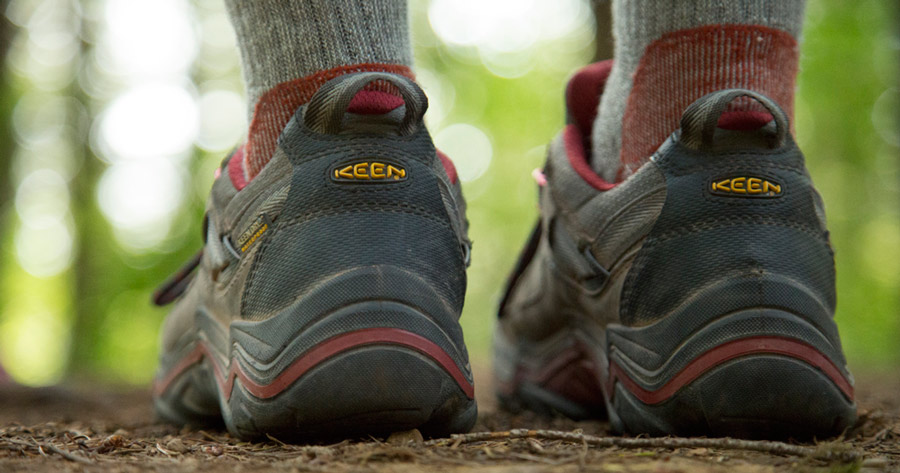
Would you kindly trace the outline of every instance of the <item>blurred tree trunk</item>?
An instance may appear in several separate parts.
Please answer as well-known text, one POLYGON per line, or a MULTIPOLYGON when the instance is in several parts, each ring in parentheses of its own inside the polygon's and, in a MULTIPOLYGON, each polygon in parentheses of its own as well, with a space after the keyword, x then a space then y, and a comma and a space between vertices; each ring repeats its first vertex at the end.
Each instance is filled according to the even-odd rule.
MULTIPOLYGON (((96 188, 105 166, 94 154, 89 144, 90 123, 94 119, 88 106, 90 99, 76 80, 69 87, 67 95, 81 103, 87 117, 73 112, 74 117, 85 123, 75 127, 77 133, 72 138, 72 156, 82 164, 71 182, 72 201, 71 210, 75 224, 75 255, 71 270, 71 311, 73 316, 71 346, 67 372, 69 376, 79 378, 89 377, 98 373, 98 347, 101 342, 104 318, 109 299, 116 294, 108 286, 115 286, 119 275, 109 273, 119 266, 109 262, 114 256, 115 244, 98 206, 96 196, 96 188)), ((89 66, 86 60, 93 46, 82 40, 79 52, 73 60, 77 71, 89 66)), ((83 16, 81 22, 82 32, 92 27, 83 16)))
MULTIPOLYGON (((11 217, 10 213, 13 208, 12 201, 11 163, 15 145, 12 129, 12 113, 17 100, 10 83, 10 74, 6 62, 7 57, 15 30, 15 26, 11 23, 5 15, 0 15, 0 241, 13 241, 7 237, 7 232, 12 227, 8 224, 11 217)), ((0 12, 5 12, 10 0, 0 0, 0 12)), ((6 379, 6 374, 0 365, 0 384, 6 379)), ((0 300, 0 314, 5 309, 5 301, 0 300)), ((0 266, 8 260, 0 258, 0 266)), ((13 254, 8 249, 6 254, 13 254)))
MULTIPOLYGON (((9 71, 5 64, 15 31, 15 27, 5 15, 0 15, 0 98, 0 149, 0 203, 4 208, 4 214, 0 221, 0 235, 4 235, 7 228, 6 208, 10 202, 12 194, 11 190, 10 173, 13 152, 15 148, 15 143, 12 131, 12 111, 16 102, 10 83, 9 71)), ((0 12, 5 12, 10 0, 0 0, 0 12)))
POLYGON ((595 62, 613 58, 614 49, 614 43, 612 31, 612 15, 611 8, 612 0, 593 0, 592 5, 595 17, 596 27, 596 36, 595 40, 596 50, 594 60, 595 62))
MULTIPOLYGON (((81 155, 82 166, 71 183, 72 199, 71 210, 75 224, 75 256, 71 269, 72 285, 71 294, 71 308, 73 319, 71 345, 68 374, 77 377, 94 374, 98 371, 97 349, 107 305, 102 294, 107 294, 110 298, 115 295, 104 291, 106 285, 104 279, 116 280, 118 275, 109 273, 118 267, 107 263, 111 252, 115 243, 107 233, 102 216, 96 202, 96 187, 103 170, 103 164, 91 153, 86 136, 81 142, 75 144, 73 153, 81 155)), ((83 92, 72 96, 83 101, 85 98, 83 92)), ((119 315, 127 317, 128 313, 119 315)))

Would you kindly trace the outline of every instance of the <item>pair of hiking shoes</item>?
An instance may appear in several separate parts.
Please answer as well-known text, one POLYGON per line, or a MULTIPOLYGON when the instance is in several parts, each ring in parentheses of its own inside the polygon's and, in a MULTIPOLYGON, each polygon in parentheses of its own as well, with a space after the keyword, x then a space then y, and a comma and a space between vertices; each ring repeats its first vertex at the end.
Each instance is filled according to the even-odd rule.
MULTIPOLYGON (((747 90, 723 90, 703 97, 685 110, 680 127, 639 170, 619 183, 607 183, 590 169, 587 140, 610 64, 600 62, 577 73, 567 89, 569 123, 551 146, 540 178, 540 218, 515 267, 500 305, 494 348, 495 389, 502 406, 584 418, 609 418, 614 429, 630 434, 801 437, 837 435, 855 422, 853 387, 834 322, 834 266, 821 200, 813 187, 783 111, 768 98, 747 90), (729 103, 744 96, 756 101, 769 113, 760 126, 725 126, 729 103)), ((416 83, 397 75, 370 72, 345 75, 324 84, 286 125, 272 159, 250 183, 243 178, 242 149, 225 159, 206 208, 204 250, 155 295, 160 305, 178 299, 163 328, 160 367, 154 386, 154 406, 163 419, 180 424, 224 423, 236 437, 302 439, 382 435, 418 427, 427 437, 471 430, 477 415, 472 374, 460 324, 470 251, 462 192, 451 162, 435 149, 422 120, 428 101, 416 83), (402 100, 395 108, 370 105, 388 103, 367 85, 389 85, 402 100)))

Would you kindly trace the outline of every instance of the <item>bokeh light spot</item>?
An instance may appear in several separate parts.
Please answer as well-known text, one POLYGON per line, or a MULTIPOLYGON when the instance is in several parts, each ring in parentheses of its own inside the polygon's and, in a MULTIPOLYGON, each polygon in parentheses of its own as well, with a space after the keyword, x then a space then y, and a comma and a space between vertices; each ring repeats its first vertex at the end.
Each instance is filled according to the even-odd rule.
POLYGON ((109 38, 101 44, 114 64, 112 68, 119 72, 143 78, 169 76, 188 70, 197 52, 197 44, 191 16, 187 10, 187 2, 176 0, 107 0, 105 11, 105 24, 108 29, 109 38))
POLYGON ((226 90, 213 90, 203 94, 199 100, 200 127, 197 142, 198 146, 209 151, 220 151, 227 150, 235 146, 245 133, 247 126, 244 101, 240 95, 232 91, 226 90))
POLYGON ((32 226, 26 220, 15 234, 15 243, 17 260, 22 269, 36 277, 45 278, 57 275, 69 267, 72 261, 73 251, 73 241, 71 232, 66 221, 60 220, 53 221, 47 220, 38 227, 32 226))
POLYGON ((63 176, 54 170, 46 169, 41 169, 31 173, 22 180, 17 189, 15 203, 17 213, 22 221, 35 228, 47 228, 62 220, 68 215, 69 203, 69 196, 67 184, 63 176))
POLYGON ((174 155, 187 152, 193 143, 198 133, 198 113, 197 106, 191 94, 182 87, 167 83, 153 83, 138 86, 117 97, 108 108, 100 120, 100 151, 111 161, 121 158, 151 158, 174 155))
POLYGON ((26 313, 19 313, 6 319, 0 331, 0 345, 2 349, 5 366, 16 380, 25 384, 36 385, 50 384, 61 379, 66 362, 66 354, 68 350, 68 324, 51 311, 45 309, 26 313))
POLYGON ((481 129, 469 124, 461 123, 451 125, 439 131, 434 138, 436 147, 448 155, 454 163, 461 181, 465 182, 472 181, 483 175, 490 165, 493 154, 493 149, 490 139, 481 129))
POLYGON ((98 198, 101 210, 117 230, 116 235, 123 246, 134 249, 150 248, 162 241, 168 233, 172 216, 183 200, 184 186, 182 177, 175 166, 167 158, 153 160, 125 161, 115 163, 105 171, 99 183, 98 198))

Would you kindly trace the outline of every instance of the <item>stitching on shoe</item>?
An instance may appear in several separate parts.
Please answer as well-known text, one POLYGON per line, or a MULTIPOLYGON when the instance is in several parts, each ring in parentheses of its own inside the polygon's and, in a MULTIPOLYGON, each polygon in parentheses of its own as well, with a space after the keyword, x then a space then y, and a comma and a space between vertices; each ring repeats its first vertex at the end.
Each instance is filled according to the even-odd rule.
POLYGON ((794 221, 771 217, 759 216, 733 216, 731 217, 721 217, 711 218, 674 228, 656 236, 648 240, 648 245, 652 246, 656 243, 661 243, 676 237, 707 230, 739 225, 766 225, 770 226, 792 228, 803 232, 814 237, 823 243, 827 243, 822 231, 810 225, 794 221))

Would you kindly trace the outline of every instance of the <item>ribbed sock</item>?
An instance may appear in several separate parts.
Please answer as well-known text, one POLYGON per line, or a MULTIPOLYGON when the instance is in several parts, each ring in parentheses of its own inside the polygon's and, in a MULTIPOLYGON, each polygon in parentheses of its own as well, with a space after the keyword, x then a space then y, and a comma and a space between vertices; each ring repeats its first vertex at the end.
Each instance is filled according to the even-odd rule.
POLYGON ((298 107, 307 101, 323 83, 342 74, 359 71, 384 71, 411 77, 412 53, 410 44, 406 0, 225 0, 236 34, 241 56, 243 73, 248 99, 250 124, 244 156, 244 170, 247 178, 252 179, 271 158, 279 135, 298 107))
MULTIPOLYGON (((682 111, 696 99, 708 93, 725 88, 747 88, 772 97, 792 118, 794 92, 799 54, 798 39, 802 27, 804 0, 613 0, 613 31, 615 38, 614 66, 601 98, 592 135, 593 151, 592 166, 601 176, 610 181, 621 180, 639 168, 678 126, 682 111)), ((755 110, 755 101, 733 103, 731 110, 755 110)))

